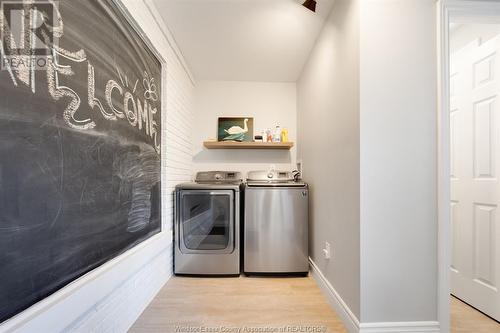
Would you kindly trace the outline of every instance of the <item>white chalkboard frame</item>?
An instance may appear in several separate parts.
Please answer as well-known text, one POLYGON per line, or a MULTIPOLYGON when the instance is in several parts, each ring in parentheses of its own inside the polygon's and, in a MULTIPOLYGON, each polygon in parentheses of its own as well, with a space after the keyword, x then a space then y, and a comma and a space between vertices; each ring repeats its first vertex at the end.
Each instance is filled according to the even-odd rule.
MULTIPOLYGON (((127 21, 127 22, 141 38, 143 41, 161 64, 162 68, 162 84, 164 84, 165 78, 163 77, 163 73, 165 69, 166 63, 167 65, 165 58, 161 54, 156 48, 150 39, 138 23, 133 17, 129 10, 126 7, 121 0, 110 0, 115 4, 127 21)), ((162 103, 163 101, 163 95, 162 97, 162 103)))

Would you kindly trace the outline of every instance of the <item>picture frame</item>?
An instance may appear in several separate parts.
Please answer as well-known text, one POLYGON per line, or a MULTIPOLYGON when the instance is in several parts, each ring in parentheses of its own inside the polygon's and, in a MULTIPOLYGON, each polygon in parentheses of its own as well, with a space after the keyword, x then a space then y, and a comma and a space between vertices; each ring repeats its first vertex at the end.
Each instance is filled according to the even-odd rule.
POLYGON ((254 117, 218 117, 218 141, 250 142, 254 141, 254 117))

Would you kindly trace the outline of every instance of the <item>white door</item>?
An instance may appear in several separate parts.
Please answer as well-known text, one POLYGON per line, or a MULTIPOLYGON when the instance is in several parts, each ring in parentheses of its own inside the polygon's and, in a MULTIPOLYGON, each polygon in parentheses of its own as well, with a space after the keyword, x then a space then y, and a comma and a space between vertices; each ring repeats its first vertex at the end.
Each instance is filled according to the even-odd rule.
POLYGON ((500 129, 500 36, 481 45, 477 42, 470 44, 451 56, 451 108, 450 112, 451 136, 451 197, 452 237, 453 245, 451 273, 452 281, 452 294, 499 321, 500 319, 500 188, 500 143, 499 139, 500 129))

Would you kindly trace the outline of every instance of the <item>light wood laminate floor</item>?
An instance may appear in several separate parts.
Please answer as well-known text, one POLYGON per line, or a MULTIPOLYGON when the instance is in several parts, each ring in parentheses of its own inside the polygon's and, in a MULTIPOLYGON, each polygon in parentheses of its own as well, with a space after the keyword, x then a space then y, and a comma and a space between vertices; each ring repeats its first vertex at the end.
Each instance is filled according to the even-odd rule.
POLYGON ((451 333, 500 333, 500 324, 454 297, 451 297, 451 333))
MULTIPOLYGON (((177 277, 171 278, 129 331, 133 333, 141 333, 160 332, 164 333, 179 332, 191 327, 195 333, 199 329, 219 328, 219 332, 224 328, 229 332, 239 332, 231 328, 260 328, 265 327, 278 329, 287 326, 314 326, 329 332, 342 333, 347 332, 338 317, 330 306, 312 278, 289 278, 243 277, 236 278, 199 278, 177 277)), ((451 333, 500 333, 500 324, 452 296, 451 301, 451 333)))
POLYGON ((172 277, 140 317, 130 331, 134 333, 165 332, 182 332, 181 328, 193 328, 195 333, 200 328, 219 328, 224 327, 229 332, 239 332, 230 328, 250 329, 261 328, 279 329, 287 325, 294 326, 311 326, 318 327, 323 332, 347 332, 338 317, 328 304, 312 277, 300 278, 241 277, 237 278, 204 278, 172 277))

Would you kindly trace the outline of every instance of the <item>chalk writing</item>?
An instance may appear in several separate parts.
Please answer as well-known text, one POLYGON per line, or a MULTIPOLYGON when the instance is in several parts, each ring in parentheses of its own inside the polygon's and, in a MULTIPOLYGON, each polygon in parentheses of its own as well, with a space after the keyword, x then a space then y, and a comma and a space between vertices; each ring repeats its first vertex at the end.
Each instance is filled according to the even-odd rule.
MULTIPOLYGON (((100 116, 109 121, 125 120, 132 127, 149 137, 157 153, 160 154, 160 146, 157 123, 155 117, 158 111, 155 104, 159 101, 159 94, 155 80, 147 71, 143 71, 143 77, 136 79, 133 87, 129 89, 129 77, 115 65, 118 76, 117 80, 110 78, 105 82, 101 82, 105 88, 103 94, 105 101, 101 101, 97 96, 96 85, 96 68, 87 57, 84 49, 74 50, 68 50, 53 42, 51 38, 43 34, 44 41, 51 49, 51 55, 44 57, 45 63, 43 67, 46 73, 49 94, 54 100, 58 101, 64 98, 69 100, 62 114, 65 123, 71 128, 84 131, 94 129, 97 125, 94 117, 100 116), (82 99, 78 93, 67 84, 63 83, 65 77, 69 78, 75 75, 73 65, 86 62, 87 66, 87 98, 83 99, 91 111, 90 115, 82 116, 82 99), (139 98, 138 91, 138 83, 141 79, 143 92, 139 98)), ((35 83, 37 65, 30 63, 33 59, 28 48, 24 48, 22 54, 16 54, 12 51, 18 48, 13 36, 9 35, 8 43, 0 43, 0 55, 3 61, 6 57, 6 49, 10 55, 9 60, 5 67, 8 71, 14 85, 18 87, 18 82, 31 87, 33 93, 36 94, 35 83), (17 65, 12 69, 12 64, 17 65)), ((64 23, 61 15, 58 10, 52 29, 57 38, 64 38, 64 23)), ((31 40, 35 38, 33 31, 26 29, 24 33, 23 44, 36 45, 31 40)), ((0 20, 4 19, 0 12, 0 20)))

